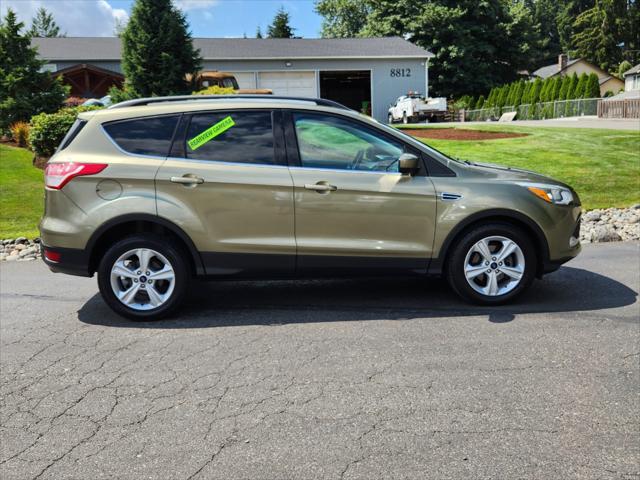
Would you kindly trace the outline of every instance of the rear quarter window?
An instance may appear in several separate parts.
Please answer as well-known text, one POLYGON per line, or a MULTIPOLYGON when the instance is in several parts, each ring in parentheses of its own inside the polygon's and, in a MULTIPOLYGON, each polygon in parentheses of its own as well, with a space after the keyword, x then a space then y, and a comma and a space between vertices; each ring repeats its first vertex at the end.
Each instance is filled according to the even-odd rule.
POLYGON ((185 150, 187 158, 194 159, 225 162, 272 165, 276 163, 274 148, 274 138, 272 122, 272 115, 270 111, 237 111, 231 112, 218 111, 194 114, 187 130, 185 150), (229 118, 233 121, 233 125, 200 145, 191 148, 188 140, 196 138, 204 132, 229 118))
POLYGON ((114 122, 103 125, 103 127, 109 137, 123 150, 129 153, 144 155, 166 157, 169 152, 176 127, 180 116, 178 115, 141 118, 114 122))

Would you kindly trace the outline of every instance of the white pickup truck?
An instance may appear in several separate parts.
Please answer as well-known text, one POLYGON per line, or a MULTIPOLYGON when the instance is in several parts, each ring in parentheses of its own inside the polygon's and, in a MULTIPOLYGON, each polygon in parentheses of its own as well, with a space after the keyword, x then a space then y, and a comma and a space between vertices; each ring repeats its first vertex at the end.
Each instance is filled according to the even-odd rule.
POLYGON ((396 121, 401 121, 405 124, 418 122, 424 120, 431 121, 441 119, 447 111, 447 100, 443 97, 426 99, 417 92, 411 92, 400 97, 396 100, 395 104, 391 105, 388 111, 388 123, 392 123, 396 121))

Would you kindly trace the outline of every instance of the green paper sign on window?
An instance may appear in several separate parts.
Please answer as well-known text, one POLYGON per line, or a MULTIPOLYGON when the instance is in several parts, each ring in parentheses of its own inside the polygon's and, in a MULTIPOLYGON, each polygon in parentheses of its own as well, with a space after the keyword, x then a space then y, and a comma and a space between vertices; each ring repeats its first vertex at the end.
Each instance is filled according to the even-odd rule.
POLYGON ((207 129, 193 138, 187 141, 188 145, 191 150, 195 150, 230 128, 235 125, 235 123, 231 116, 227 116, 227 117, 207 129))

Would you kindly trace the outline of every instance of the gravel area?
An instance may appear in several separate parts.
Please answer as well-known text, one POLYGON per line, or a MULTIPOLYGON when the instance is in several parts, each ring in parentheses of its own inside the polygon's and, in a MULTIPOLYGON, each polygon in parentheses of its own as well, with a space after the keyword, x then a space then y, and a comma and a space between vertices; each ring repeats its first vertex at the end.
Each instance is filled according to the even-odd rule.
POLYGON ((599 209, 587 211, 583 215, 581 229, 581 241, 584 243, 595 243, 619 241, 631 241, 640 239, 640 203, 630 208, 621 209, 617 208, 599 209))
POLYGON ((0 248, 0 261, 33 261, 40 257, 40 242, 39 238, 32 240, 30 240, 24 237, 19 237, 15 239, 5 239, 1 241, 0 248))
MULTIPOLYGON (((583 216, 581 230, 581 242, 586 243, 596 243, 620 241, 631 241, 640 240, 640 204, 631 207, 622 209, 616 208, 589 210, 583 216)), ((5 239, 0 242, 0 261, 33 261, 40 257, 39 238, 31 240, 24 237, 13 239, 5 239)))

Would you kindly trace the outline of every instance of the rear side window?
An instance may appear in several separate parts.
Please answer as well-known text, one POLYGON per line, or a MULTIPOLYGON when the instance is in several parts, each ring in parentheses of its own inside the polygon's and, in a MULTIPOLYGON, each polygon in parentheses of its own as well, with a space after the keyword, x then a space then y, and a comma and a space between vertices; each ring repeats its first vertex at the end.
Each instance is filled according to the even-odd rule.
POLYGON ((67 148, 80 132, 87 122, 86 120, 76 119, 75 121, 61 142, 56 152, 58 152, 67 148))
POLYGON ((122 149, 128 153, 163 157, 167 156, 170 148, 174 133, 179 117, 179 115, 168 116, 141 118, 130 120, 114 122, 104 125, 104 129, 114 142, 122 149))
POLYGON ((272 122, 272 116, 270 111, 235 111, 231 112, 212 112, 200 114, 194 114, 187 130, 185 149, 187 158, 213 161, 254 164, 275 164, 273 127, 272 122))

